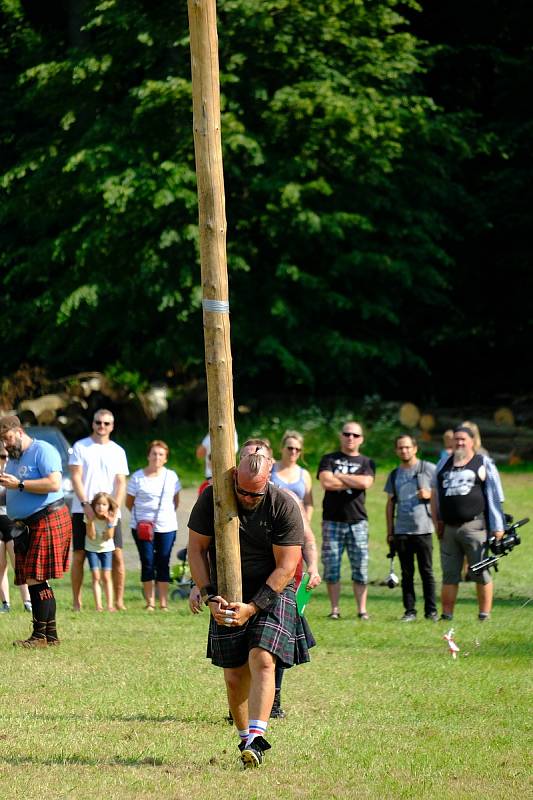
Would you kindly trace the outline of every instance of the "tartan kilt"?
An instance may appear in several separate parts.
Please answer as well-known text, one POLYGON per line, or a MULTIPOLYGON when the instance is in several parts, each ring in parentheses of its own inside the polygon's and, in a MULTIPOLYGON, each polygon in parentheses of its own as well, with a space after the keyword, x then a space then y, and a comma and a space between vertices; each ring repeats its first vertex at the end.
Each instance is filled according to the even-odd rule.
POLYGON ((25 584, 28 578, 40 582, 54 578, 61 578, 69 566, 69 552, 72 534, 71 518, 66 505, 29 525, 29 546, 26 554, 16 553, 15 570, 15 585, 25 584))
POLYGON ((234 628, 218 625, 211 616, 208 640, 207 655, 214 665, 226 668, 234 668, 242 666, 248 661, 249 651, 254 648, 261 648, 275 655, 280 665, 285 669, 310 661, 309 649, 316 644, 307 621, 297 613, 294 589, 287 587, 279 596, 273 609, 269 611, 260 612, 249 619, 244 626, 234 628))

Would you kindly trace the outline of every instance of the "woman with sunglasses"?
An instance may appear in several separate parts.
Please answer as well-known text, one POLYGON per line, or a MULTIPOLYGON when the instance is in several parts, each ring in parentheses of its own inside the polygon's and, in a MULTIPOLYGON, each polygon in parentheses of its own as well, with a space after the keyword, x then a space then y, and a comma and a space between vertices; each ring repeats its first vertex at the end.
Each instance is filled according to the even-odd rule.
MULTIPOLYGON (((15 568, 15 556, 13 539, 10 532, 13 524, 7 515, 6 510, 6 489, 0 486, 0 598, 1 602, 0 609, 0 613, 5 613, 11 611, 10 600, 8 571, 8 556, 13 569, 15 568)), ((25 583, 19 586, 24 607, 26 611, 31 612, 32 609, 28 587, 25 583)), ((0 442, 0 473, 4 472, 8 457, 5 447, 0 442)))
POLYGON ((274 463, 271 475, 271 482, 283 489, 289 489, 302 501, 307 521, 311 522, 313 510, 312 480, 309 472, 297 463, 302 456, 304 440, 302 434, 294 430, 287 430, 282 437, 281 446, 281 459, 274 463))

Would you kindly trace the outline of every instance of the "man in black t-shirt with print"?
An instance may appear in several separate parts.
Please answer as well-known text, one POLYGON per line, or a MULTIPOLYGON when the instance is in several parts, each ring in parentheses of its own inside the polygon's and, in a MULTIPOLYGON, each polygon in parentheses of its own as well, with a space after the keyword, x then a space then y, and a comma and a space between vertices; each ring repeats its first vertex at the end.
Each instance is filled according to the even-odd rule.
POLYGON ((257 766, 262 762, 264 751, 271 748, 264 737, 274 698, 276 660, 285 668, 309 660, 308 647, 314 643, 296 609, 293 577, 302 553, 304 538, 302 516, 294 499, 269 482, 272 459, 266 447, 255 444, 241 449, 239 467, 234 472, 234 484, 238 508, 243 602, 228 602, 217 592, 216 560, 214 526, 213 487, 207 487, 199 497, 190 515, 188 554, 192 577, 211 613, 207 653, 214 664, 223 668, 230 710, 241 739, 241 758, 245 767, 257 766))
POLYGON ((339 619, 340 572, 343 550, 347 549, 352 571, 353 588, 358 610, 358 617, 362 620, 370 619, 366 608, 368 577, 368 523, 365 505, 366 491, 374 482, 375 466, 372 460, 360 454, 359 450, 364 441, 361 425, 353 420, 343 426, 340 436, 340 450, 324 455, 320 462, 317 476, 324 490, 322 533, 322 558, 324 566, 324 579, 327 585, 331 606, 330 619, 339 619))

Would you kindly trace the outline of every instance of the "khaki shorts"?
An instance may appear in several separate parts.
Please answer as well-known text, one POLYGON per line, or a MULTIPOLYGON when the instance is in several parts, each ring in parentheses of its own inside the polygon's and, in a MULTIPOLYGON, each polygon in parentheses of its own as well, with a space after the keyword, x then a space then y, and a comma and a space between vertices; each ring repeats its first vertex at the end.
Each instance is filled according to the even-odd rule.
MULTIPOLYGON (((486 555, 485 546, 487 535, 484 518, 480 517, 457 526, 453 525, 445 525, 444 534, 440 544, 442 575, 442 583, 447 584, 459 584, 465 555, 470 566, 482 560, 486 555)), ((488 570, 484 570, 480 573, 472 574, 472 580, 478 583, 487 584, 492 582, 492 578, 488 570)))

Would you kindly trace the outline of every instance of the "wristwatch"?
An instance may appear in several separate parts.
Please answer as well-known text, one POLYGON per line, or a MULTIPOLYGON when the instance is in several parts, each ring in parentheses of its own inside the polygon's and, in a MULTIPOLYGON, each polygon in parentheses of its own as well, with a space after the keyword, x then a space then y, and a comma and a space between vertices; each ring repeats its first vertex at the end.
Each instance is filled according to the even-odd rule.
POLYGON ((24 491, 24 481, 21 480, 18 484, 18 488, 20 492, 24 491))
POLYGON ((91 504, 87 501, 81 501, 80 503, 82 507, 86 507, 84 506, 89 505, 91 504))

